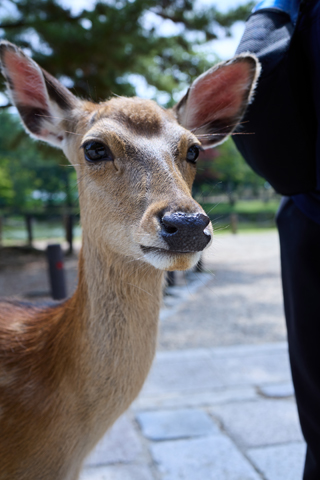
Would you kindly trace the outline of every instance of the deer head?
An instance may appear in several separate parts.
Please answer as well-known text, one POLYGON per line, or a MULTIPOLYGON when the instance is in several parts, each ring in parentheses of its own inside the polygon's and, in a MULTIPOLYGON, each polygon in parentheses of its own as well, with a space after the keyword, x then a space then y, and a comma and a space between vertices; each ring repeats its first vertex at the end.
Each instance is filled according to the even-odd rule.
POLYGON ((241 55, 228 62, 217 65, 196 79, 180 102, 172 110, 165 110, 152 101, 135 98, 114 98, 98 104, 78 99, 66 88, 15 46, 7 42, 2 42, 0 48, 2 71, 7 81, 8 91, 13 103, 17 108, 24 126, 33 137, 61 148, 77 172, 79 188, 81 216, 85 241, 99 250, 145 262, 158 269, 173 270, 190 268, 199 260, 200 254, 211 242, 213 233, 209 219, 200 206, 191 196, 191 190, 196 171, 196 161, 201 148, 207 148, 222 142, 233 130, 241 118, 250 99, 258 73, 257 61, 252 55, 241 55))

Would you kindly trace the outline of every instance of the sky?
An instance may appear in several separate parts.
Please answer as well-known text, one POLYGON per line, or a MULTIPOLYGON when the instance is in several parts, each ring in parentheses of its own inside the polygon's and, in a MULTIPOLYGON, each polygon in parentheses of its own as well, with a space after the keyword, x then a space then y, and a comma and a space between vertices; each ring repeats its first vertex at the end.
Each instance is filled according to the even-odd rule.
MULTIPOLYGON (((213 49, 216 54, 222 59, 227 59, 233 56, 242 36, 244 29, 244 22, 237 22, 233 25, 232 32, 232 37, 211 42, 210 42, 213 49)), ((248 2, 245 0, 215 0, 217 1, 209 0, 197 0, 198 5, 204 6, 208 5, 212 6, 213 5, 217 6, 218 9, 223 12, 235 7, 248 2)))
MULTIPOLYGON (((233 56, 237 46, 238 45, 244 30, 244 23, 238 22, 232 27, 232 37, 214 41, 207 45, 206 50, 208 53, 212 50, 222 59, 228 59, 233 56)), ((240 5, 246 3, 246 0, 195 0, 196 4, 202 7, 215 5, 219 10, 223 12, 240 5)), ((64 5, 68 5, 75 13, 80 11, 84 8, 90 8, 90 5, 94 3, 94 0, 60 0, 64 5)), ((173 22, 168 21, 163 25, 162 29, 166 29, 169 31, 177 27, 169 24, 173 22)))
MULTIPOLYGON (((226 11, 231 8, 246 3, 246 0, 195 0, 198 5, 216 5, 222 11, 226 11)), ((84 8, 88 8, 93 2, 94 4, 93 0, 61 0, 63 4, 68 5, 72 8, 73 11, 77 12, 84 8)))

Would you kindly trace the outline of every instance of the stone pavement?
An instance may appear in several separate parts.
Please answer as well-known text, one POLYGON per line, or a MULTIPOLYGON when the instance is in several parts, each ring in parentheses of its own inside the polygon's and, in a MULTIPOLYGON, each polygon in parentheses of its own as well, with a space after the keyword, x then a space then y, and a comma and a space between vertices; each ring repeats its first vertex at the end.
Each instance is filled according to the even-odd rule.
POLYGON ((87 460, 81 480, 272 480, 301 480, 305 448, 300 429, 293 394, 287 354, 286 342, 270 344, 220 347, 166 352, 158 352, 148 379, 140 395, 126 414, 116 422, 87 460))
MULTIPOLYGON (((162 321, 160 325, 159 350, 173 350, 245 344, 273 343, 286 340, 286 335, 280 274, 280 258, 278 237, 276 231, 271 232, 230 235, 216 235, 212 247, 205 251, 204 264, 207 274, 198 276, 198 285, 192 282, 192 288, 188 285, 181 289, 185 296, 179 305, 175 304, 171 311, 167 309, 162 312, 162 321)), ((169 298, 172 303, 176 301, 171 295, 169 298)))

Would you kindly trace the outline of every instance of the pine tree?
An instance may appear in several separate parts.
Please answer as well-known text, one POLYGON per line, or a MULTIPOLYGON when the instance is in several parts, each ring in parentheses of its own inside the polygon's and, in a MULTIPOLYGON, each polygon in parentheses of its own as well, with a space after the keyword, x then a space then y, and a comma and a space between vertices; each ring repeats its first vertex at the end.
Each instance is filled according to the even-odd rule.
POLYGON ((155 87, 155 97, 157 91, 167 92, 171 95, 166 97, 169 103, 173 101, 172 95, 186 86, 198 75, 210 66, 208 60, 194 50, 194 46, 218 38, 218 29, 228 35, 231 27, 235 21, 245 19, 251 8, 252 2, 223 14, 213 6, 204 10, 196 10, 191 0, 118 0, 98 1, 91 10, 83 10, 76 14, 56 0, 7 0, 8 8, 0 10, 0 36, 30 51, 35 61, 74 90, 77 95, 97 101, 107 98, 112 93, 129 96, 136 94, 132 74, 140 75, 150 85, 155 87), (177 26, 178 33, 163 32, 164 21, 177 26))

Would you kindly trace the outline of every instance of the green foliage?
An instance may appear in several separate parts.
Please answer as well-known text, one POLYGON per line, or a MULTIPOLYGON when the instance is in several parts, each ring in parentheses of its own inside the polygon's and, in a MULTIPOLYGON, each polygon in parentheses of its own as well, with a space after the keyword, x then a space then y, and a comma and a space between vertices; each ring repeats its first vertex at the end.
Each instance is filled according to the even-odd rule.
POLYGON ((1 162, 0 169, 0 206, 4 206, 13 202, 14 194, 13 183, 9 175, 9 168, 8 168, 10 160, 3 158, 1 162))
POLYGON ((244 160, 230 137, 228 140, 218 147, 218 155, 214 163, 213 168, 217 176, 221 181, 228 182, 232 182, 235 186, 249 184, 257 187, 262 186, 265 182, 265 180, 255 174, 244 160))
POLYGON ((28 210, 65 204, 70 205, 76 203, 76 190, 70 188, 69 184, 75 181, 75 172, 66 165, 62 153, 58 154, 60 162, 56 162, 57 152, 48 148, 39 149, 39 145, 31 139, 23 132, 18 117, 3 110, 0 113, 0 206, 18 210, 28 210))
POLYGON ((232 213, 236 213, 239 215, 268 214, 275 215, 279 207, 279 199, 274 199, 267 202, 267 203, 261 200, 252 200, 248 201, 240 200, 233 206, 228 203, 210 204, 212 203, 201 203, 206 212, 210 212, 211 210, 213 216, 223 215, 227 215, 232 213))
POLYGON ((195 183, 195 191, 207 196, 224 192, 229 195, 229 200, 231 205, 235 203, 235 192, 240 189, 246 186, 250 186, 254 194, 257 194, 259 189, 264 186, 265 180, 254 173, 244 160, 236 148, 230 137, 228 140, 213 150, 211 150, 203 156, 198 163, 198 172, 195 183))
POLYGON ((135 87, 131 77, 133 73, 144 77, 148 84, 156 87, 155 98, 158 90, 169 93, 168 101, 172 103, 174 94, 184 88, 198 75, 210 66, 209 62, 194 51, 194 46, 216 38, 218 28, 228 34, 233 23, 246 18, 253 2, 248 2, 247 6, 236 8, 225 14, 219 13, 214 6, 198 11, 191 0, 118 0, 98 1, 91 10, 83 10, 76 14, 56 0, 6 0, 13 8, 0 12, 0 26, 3 30, 3 37, 31 51, 34 59, 44 68, 57 77, 62 77, 68 86, 72 86, 76 94, 96 100, 104 99, 112 93, 131 96, 135 94, 135 87), (164 20, 179 27, 176 34, 161 33, 161 26, 164 20))

